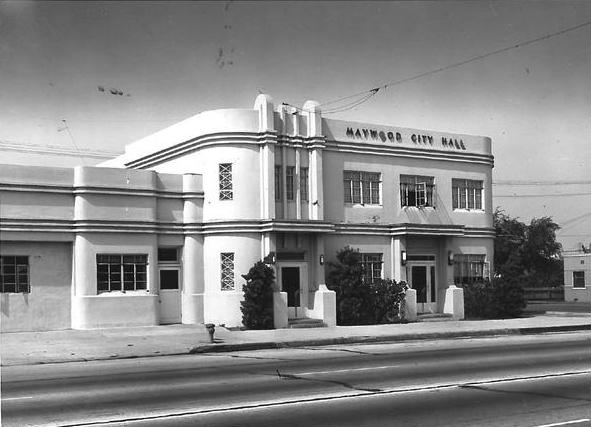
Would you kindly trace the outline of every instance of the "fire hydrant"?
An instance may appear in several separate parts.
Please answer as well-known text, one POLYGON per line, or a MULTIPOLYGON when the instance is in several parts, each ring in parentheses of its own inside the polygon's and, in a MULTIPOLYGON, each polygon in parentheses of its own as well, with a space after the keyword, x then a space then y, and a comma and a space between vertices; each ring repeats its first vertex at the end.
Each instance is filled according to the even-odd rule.
POLYGON ((214 337, 215 329, 215 325, 211 323, 206 323, 205 326, 209 334, 210 342, 213 343, 214 343, 214 337))

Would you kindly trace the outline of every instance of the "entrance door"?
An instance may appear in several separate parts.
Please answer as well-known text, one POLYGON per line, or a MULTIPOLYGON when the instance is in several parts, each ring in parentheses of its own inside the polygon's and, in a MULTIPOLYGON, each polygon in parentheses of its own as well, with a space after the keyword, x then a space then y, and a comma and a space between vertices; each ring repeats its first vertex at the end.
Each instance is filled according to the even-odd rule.
POLYGON ((159 293, 160 311, 160 324, 166 324, 181 323, 181 300, 179 275, 180 271, 178 268, 159 269, 160 289, 159 293))
POLYGON ((436 298, 436 280, 435 267, 434 263, 415 263, 410 265, 410 287, 416 290, 417 304, 417 313, 435 313, 437 309, 436 298))
POLYGON ((302 291, 301 284, 300 267, 295 266, 293 267, 281 267, 281 290, 287 293, 288 317, 293 318, 301 317, 304 315, 301 302, 302 300, 302 291))

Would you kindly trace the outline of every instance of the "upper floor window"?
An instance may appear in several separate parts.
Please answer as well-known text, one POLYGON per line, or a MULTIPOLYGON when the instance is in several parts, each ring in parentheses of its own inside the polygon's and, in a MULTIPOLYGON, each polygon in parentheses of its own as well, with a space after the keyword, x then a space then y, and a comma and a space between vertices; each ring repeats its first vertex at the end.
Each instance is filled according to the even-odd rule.
POLYGON ((233 198, 232 170, 232 163, 225 163, 223 164, 219 164, 219 200, 232 200, 233 198))
POLYGON ((300 189, 301 201, 309 201, 308 184, 309 180, 308 175, 308 168, 304 167, 300 168, 300 189))
POLYGON ((275 183, 275 200, 278 201, 282 200, 282 166, 280 165, 275 165, 274 179, 275 183))
POLYGON ((452 179, 452 201, 453 209, 482 209, 482 200, 483 182, 478 180, 456 179, 452 179))
POLYGON ((583 271, 573 271, 573 287, 576 288, 585 288, 585 272, 583 271))
POLYGON ((363 277, 364 283, 373 283, 377 280, 382 279, 382 266, 383 262, 381 253, 361 253, 361 261, 363 269, 363 277))
POLYGON ((421 207, 434 207, 434 192, 435 186, 433 177, 426 176, 406 175, 400 175, 400 190, 401 206, 404 207, 412 206, 421 207))
POLYGON ((361 204, 380 205, 380 194, 381 174, 376 172, 348 171, 344 171, 344 199, 345 203, 361 204))
POLYGON ((234 253, 220 253, 221 271, 221 290, 233 290, 235 285, 234 284, 234 253))
POLYGON ((158 256, 158 263, 179 263, 179 252, 178 248, 174 247, 159 247, 157 252, 158 256))
POLYGON ((0 289, 2 293, 30 293, 29 274, 29 264, 27 256, 0 256, 0 289))
POLYGON ((454 254, 454 283, 457 285, 470 284, 478 281, 482 281, 487 275, 485 271, 486 264, 485 259, 485 255, 477 254, 454 254))
POLYGON ((147 254, 97 254, 97 288, 98 292, 128 291, 141 290, 147 289, 147 254))
POLYGON ((291 166, 287 166, 286 169, 286 196, 287 200, 294 200, 294 189, 295 171, 295 167, 291 166))

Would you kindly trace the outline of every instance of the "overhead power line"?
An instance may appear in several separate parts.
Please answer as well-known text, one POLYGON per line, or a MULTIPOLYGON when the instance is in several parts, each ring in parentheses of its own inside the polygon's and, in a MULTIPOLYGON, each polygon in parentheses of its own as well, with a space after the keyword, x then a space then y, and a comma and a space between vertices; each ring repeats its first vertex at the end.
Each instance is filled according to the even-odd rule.
MULTIPOLYGON (((351 109, 366 102, 374 96, 381 90, 385 90, 393 86, 399 85, 455 68, 505 52, 516 49, 556 37, 585 27, 591 25, 591 20, 579 24, 529 40, 521 42, 489 52, 471 57, 465 60, 454 63, 406 78, 394 81, 366 90, 325 102, 318 105, 321 107, 360 97, 361 98, 340 107, 334 107, 324 112, 327 114, 337 113, 351 109)), ((303 111, 303 109, 294 106, 290 104, 284 103, 284 105, 288 105, 303 111)))

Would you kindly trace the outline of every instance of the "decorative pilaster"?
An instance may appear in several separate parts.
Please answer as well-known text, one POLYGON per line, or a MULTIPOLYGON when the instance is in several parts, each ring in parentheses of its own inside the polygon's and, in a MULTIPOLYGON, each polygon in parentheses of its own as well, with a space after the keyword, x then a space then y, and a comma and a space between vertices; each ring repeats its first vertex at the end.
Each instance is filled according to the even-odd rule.
MULTIPOLYGON (((204 323, 204 277, 203 264, 204 260, 203 253, 203 238, 201 234, 195 233, 189 233, 184 236, 183 263, 182 322, 186 324, 204 323)), ((183 190, 184 198, 183 221, 186 228, 194 227, 202 221, 203 196, 201 175, 185 174, 183 178, 183 190)))

